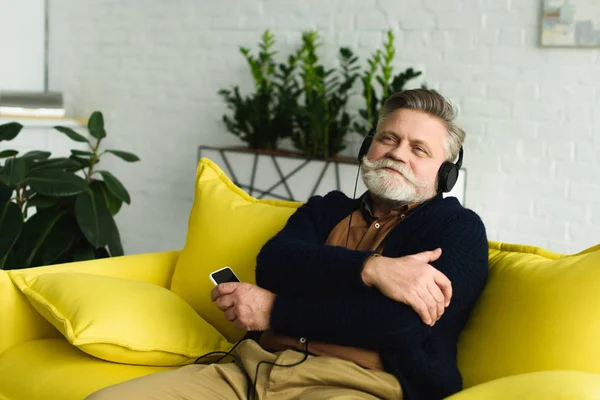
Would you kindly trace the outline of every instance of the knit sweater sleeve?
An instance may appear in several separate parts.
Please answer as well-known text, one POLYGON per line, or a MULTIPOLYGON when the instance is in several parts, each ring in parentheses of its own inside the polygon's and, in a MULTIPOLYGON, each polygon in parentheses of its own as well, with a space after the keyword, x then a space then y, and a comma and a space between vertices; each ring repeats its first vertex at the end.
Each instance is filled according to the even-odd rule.
MULTIPOLYGON (((298 296, 286 293, 277 296, 271 316, 271 326, 276 332, 297 337, 302 336, 337 344, 376 349, 389 348, 409 348, 421 342, 435 327, 431 328, 424 324, 416 312, 406 305, 392 301, 376 290, 359 294, 298 296)), ((438 247, 442 248, 442 257, 433 265, 449 277, 453 286, 453 297, 441 320, 436 323, 453 324, 461 320, 479 294, 482 287, 481 276, 487 274, 487 242, 482 222, 477 218, 467 217, 445 223, 443 230, 434 232, 427 238, 425 246, 438 247)))
POLYGON ((351 250, 335 246, 328 246, 324 244, 335 220, 336 215, 340 214, 340 201, 343 205, 342 193, 332 192, 324 197, 314 196, 291 216, 284 228, 264 245, 257 257, 256 280, 258 285, 276 293, 301 294, 320 292, 348 292, 368 288, 361 279, 361 271, 366 260, 376 252, 351 250))

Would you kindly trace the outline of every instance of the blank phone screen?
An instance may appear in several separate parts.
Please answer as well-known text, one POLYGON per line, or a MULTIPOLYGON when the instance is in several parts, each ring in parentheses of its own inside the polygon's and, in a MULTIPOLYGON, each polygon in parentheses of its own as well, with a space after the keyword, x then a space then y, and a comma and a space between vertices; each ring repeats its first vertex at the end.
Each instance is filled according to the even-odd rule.
POLYGON ((239 281, 230 268, 228 268, 212 273, 211 275, 217 284, 225 283, 226 282, 239 282, 239 281))

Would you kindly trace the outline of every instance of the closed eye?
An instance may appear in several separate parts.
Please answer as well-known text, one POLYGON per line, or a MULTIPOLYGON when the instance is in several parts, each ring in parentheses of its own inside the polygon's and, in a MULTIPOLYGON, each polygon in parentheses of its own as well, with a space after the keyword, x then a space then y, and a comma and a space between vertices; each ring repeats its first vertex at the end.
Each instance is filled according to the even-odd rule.
POLYGON ((414 151, 419 154, 419 156, 423 157, 428 156, 429 156, 429 153, 424 148, 417 146, 418 147, 414 147, 414 151))

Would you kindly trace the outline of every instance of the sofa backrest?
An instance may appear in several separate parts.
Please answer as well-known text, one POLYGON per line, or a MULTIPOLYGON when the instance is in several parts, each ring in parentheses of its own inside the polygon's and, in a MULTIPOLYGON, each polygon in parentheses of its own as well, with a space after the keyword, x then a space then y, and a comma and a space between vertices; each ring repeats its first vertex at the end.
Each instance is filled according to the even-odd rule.
POLYGON ((458 353, 458 362, 464 381, 465 388, 500 377, 535 371, 561 369, 578 370, 600 373, 600 279, 600 244, 575 255, 560 255, 537 247, 490 242, 490 271, 488 281, 459 340, 458 353))

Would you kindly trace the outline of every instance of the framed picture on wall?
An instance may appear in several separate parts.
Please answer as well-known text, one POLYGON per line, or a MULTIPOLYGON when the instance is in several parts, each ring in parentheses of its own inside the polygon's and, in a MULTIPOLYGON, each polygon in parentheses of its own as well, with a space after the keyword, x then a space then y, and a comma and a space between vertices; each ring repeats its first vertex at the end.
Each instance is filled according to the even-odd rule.
POLYGON ((600 0, 542 0, 541 42, 542 46, 579 47, 600 47, 600 0))

